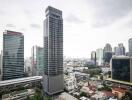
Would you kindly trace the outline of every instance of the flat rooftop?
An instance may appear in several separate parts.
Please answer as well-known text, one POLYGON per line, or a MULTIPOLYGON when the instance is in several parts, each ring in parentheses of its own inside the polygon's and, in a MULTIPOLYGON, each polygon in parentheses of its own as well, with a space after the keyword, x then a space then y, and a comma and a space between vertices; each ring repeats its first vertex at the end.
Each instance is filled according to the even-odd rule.
POLYGON ((37 80, 41 80, 42 78, 42 76, 34 76, 32 77, 27 77, 14 79, 2 81, 0 81, 0 87, 3 86, 14 84, 20 83, 23 82, 27 82, 37 80))
POLYGON ((122 84, 127 85, 128 85, 132 86, 132 83, 130 82, 128 82, 116 80, 109 78, 105 80, 108 81, 109 81, 122 84))

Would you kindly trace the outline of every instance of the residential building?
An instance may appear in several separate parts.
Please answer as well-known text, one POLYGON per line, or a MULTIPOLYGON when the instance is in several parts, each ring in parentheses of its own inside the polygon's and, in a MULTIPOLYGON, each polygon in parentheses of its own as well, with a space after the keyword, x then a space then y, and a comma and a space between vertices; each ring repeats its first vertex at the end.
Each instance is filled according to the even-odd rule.
POLYGON ((125 97, 126 89, 123 89, 119 87, 114 87, 112 88, 112 92, 116 97, 117 95, 118 100, 122 100, 121 99, 124 95, 125 97))
POLYGON ((44 85, 44 91, 48 94, 50 95, 55 94, 59 92, 63 91, 64 87, 63 70, 63 24, 62 11, 57 9, 50 6, 48 6, 45 12, 46 16, 46 19, 44 21, 44 85))
POLYGON ((76 87, 77 89, 77 84, 75 76, 73 73, 68 74, 70 75, 64 75, 64 86, 67 91, 71 91, 75 89, 76 87))
POLYGON ((125 48, 121 42, 119 45, 118 43, 118 46, 114 48, 114 52, 116 56, 125 55, 125 48))
POLYGON ((43 52, 43 48, 38 46, 33 46, 32 49, 32 55, 31 59, 32 57, 31 63, 32 61, 31 65, 32 63, 32 75, 34 76, 38 75, 36 76, 42 76, 44 72, 44 63, 43 58, 44 60, 43 56, 44 56, 43 52))
POLYGON ((128 82, 132 82, 132 58, 131 58, 127 56, 113 56, 111 60, 111 76, 113 80, 122 81, 128 82))
POLYGON ((24 75, 24 35, 22 33, 13 31, 6 30, 3 34, 3 59, 2 57, 3 61, 2 75, 2 79, 5 80, 18 78, 22 78, 24 75))
POLYGON ((131 58, 132 56, 132 38, 130 38, 128 42, 129 55, 131 58))
POLYGON ((78 100, 78 99, 69 94, 65 92, 64 92, 59 95, 57 100, 78 100))
POLYGON ((96 50, 96 54, 97 62, 99 66, 102 65, 103 65, 103 50, 104 49, 100 48, 96 50))
POLYGON ((95 66, 96 64, 96 53, 97 52, 93 51, 91 53, 91 61, 94 61, 95 66))

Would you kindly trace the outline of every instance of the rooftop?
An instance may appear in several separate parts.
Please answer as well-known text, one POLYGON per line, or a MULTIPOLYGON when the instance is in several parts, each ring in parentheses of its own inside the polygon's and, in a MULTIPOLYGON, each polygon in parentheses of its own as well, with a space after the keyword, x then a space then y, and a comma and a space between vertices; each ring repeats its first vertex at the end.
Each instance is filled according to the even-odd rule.
POLYGON ((15 79, 8 80, 2 81, 0 81, 0 88, 2 86, 14 84, 18 83, 31 81, 39 79, 42 79, 42 76, 35 76, 31 77, 28 77, 15 79))

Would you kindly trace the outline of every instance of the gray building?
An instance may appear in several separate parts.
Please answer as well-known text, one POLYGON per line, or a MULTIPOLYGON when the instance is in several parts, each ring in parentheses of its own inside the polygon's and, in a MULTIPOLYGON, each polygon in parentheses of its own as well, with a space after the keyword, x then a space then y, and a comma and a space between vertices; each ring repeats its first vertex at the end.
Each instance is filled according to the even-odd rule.
POLYGON ((96 64, 96 53, 97 52, 93 51, 91 53, 91 61, 95 62, 94 63, 95 66, 96 64))
POLYGON ((125 48, 122 43, 121 43, 117 45, 119 46, 114 48, 114 52, 116 56, 125 55, 125 48))
POLYGON ((55 8, 48 6, 45 12, 46 15, 46 19, 44 21, 44 85, 44 91, 50 95, 63 91, 64 86, 63 71, 63 24, 62 11, 59 10, 55 8))
POLYGON ((129 54, 130 57, 132 57, 132 38, 130 38, 128 42, 129 54))
POLYGON ((132 82, 132 58, 131 58, 127 56, 113 56, 111 60, 111 76, 113 80, 123 81, 128 82, 132 82))
POLYGON ((32 51, 32 58, 31 56, 32 60, 31 63, 32 61, 32 72, 33 76, 37 75, 38 76, 42 76, 44 72, 44 64, 43 66, 44 62, 43 57, 44 56, 43 51, 44 51, 42 47, 37 46, 33 46, 32 51))
POLYGON ((110 44, 108 43, 107 43, 104 48, 104 52, 112 52, 112 48, 110 44))
POLYGON ((19 32, 11 31, 8 30, 4 32, 3 35, 3 62, 2 75, 2 79, 5 80, 11 79, 20 78, 24 76, 24 38, 23 34, 19 32))
POLYGON ((113 53, 112 52, 112 48, 110 44, 108 43, 107 43, 104 48, 103 59, 104 59, 104 63, 109 63, 111 58, 112 58, 113 53))

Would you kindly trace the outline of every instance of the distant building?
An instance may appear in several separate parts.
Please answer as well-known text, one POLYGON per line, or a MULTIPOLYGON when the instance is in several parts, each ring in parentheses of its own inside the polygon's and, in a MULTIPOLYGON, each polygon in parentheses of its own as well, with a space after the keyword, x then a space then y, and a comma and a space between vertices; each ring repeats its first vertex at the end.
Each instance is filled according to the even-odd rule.
POLYGON ((108 43, 107 43, 104 48, 104 52, 112 52, 112 48, 110 44, 108 43))
POLYGON ((110 63, 110 61, 112 57, 113 53, 111 52, 104 52, 104 56, 103 59, 104 57, 104 62, 110 63))
POLYGON ((111 60, 111 76, 113 80, 123 81, 128 82, 132 82, 132 70, 131 72, 132 66, 132 58, 125 56, 113 56, 111 60))
POLYGON ((38 46, 33 46, 32 49, 32 58, 31 56, 32 60, 31 63, 32 61, 32 75, 35 76, 37 75, 38 77, 39 75, 42 76, 43 75, 44 69, 44 61, 42 60, 44 60, 43 56, 44 56, 43 52, 43 48, 38 46))
POLYGON ((128 42, 129 54, 130 57, 132 57, 132 38, 130 38, 128 42))
POLYGON ((63 68, 63 24, 62 11, 57 9, 50 6, 48 6, 45 12, 46 14, 46 19, 44 21, 44 81, 43 83, 44 87, 44 91, 48 94, 50 95, 55 94, 59 92, 62 92, 64 88, 63 68))
POLYGON ((113 54, 112 52, 112 48, 110 44, 108 43, 107 43, 104 48, 103 58, 105 63, 110 63, 110 60, 113 54))
POLYGON ((25 60, 25 73, 29 74, 28 75, 28 76, 32 76, 32 67, 31 63, 32 65, 31 61, 31 57, 27 58, 25 60))
POLYGON ((91 53, 91 61, 93 61, 96 66, 96 53, 97 52, 93 51, 91 53))
POLYGON ((98 65, 103 65, 103 50, 104 49, 100 48, 96 50, 96 56, 98 65))
POLYGON ((4 32, 3 37, 3 61, 2 76, 3 80, 13 79, 18 78, 22 78, 24 75, 24 38, 23 34, 19 32, 11 31, 8 30, 4 32))
POLYGON ((119 46, 114 48, 114 52, 116 56, 125 55, 125 48, 122 43, 121 43, 117 45, 119 46))

